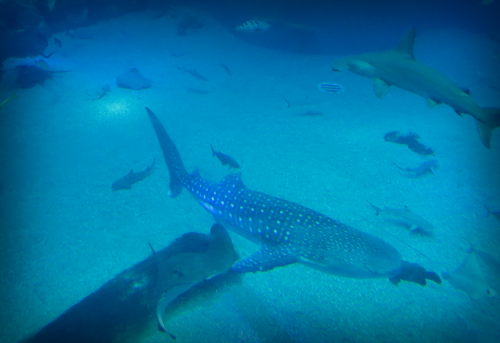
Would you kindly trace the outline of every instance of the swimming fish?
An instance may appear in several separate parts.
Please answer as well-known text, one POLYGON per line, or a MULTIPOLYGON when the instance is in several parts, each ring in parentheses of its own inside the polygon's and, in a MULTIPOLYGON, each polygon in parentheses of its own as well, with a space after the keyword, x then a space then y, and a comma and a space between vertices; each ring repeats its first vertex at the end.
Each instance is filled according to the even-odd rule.
POLYGON ((455 289, 461 290, 467 293, 471 299, 478 299, 484 297, 489 297, 500 298, 499 294, 494 287, 500 287, 500 264, 490 255, 482 251, 471 248, 467 256, 460 266, 454 272, 442 272, 443 279, 447 280, 455 289))
POLYGON ((346 57, 334 62, 331 69, 336 72, 347 70, 358 75, 372 79, 374 83, 374 91, 377 97, 382 98, 390 86, 395 86, 421 96, 427 100, 428 107, 432 108, 439 104, 445 104, 449 106, 458 114, 468 114, 476 118, 481 141, 485 147, 490 148, 492 131, 500 125, 500 108, 482 108, 478 106, 468 92, 455 84, 449 78, 423 63, 416 60, 414 56, 414 46, 416 35, 416 29, 409 29, 396 48, 388 51, 369 53, 346 57))
POLYGON ((339 93, 344 91, 344 87, 342 85, 335 83, 328 82, 324 82, 317 85, 318 89, 320 92, 329 93, 339 93))
POLYGON ((413 132, 408 132, 407 134, 403 134, 397 131, 393 131, 384 135, 384 139, 386 142, 390 142, 398 144, 406 145, 409 149, 418 154, 423 156, 434 155, 434 153, 432 149, 422 144, 418 141, 420 139, 419 135, 413 132))
MULTIPOLYGON (((111 92, 111 88, 110 84, 106 83, 101 89, 101 90, 96 92, 96 96, 89 100, 99 100, 103 98, 105 96, 110 92, 111 92)), ((91 96, 90 94, 87 95, 91 96)))
POLYGON ((230 168, 240 169, 241 168, 237 161, 233 158, 219 151, 220 152, 216 152, 211 144, 211 148, 213 156, 213 157, 217 157, 222 164, 223 166, 228 165, 229 165, 230 168))
POLYGON ((180 67, 176 66, 177 69, 185 72, 202 81, 208 81, 208 79, 199 73, 195 70, 188 69, 184 67, 180 67))
POLYGON ((13 95, 7 98, 0 103, 0 111, 13 99, 18 99, 18 96, 17 98, 16 93, 13 94, 13 95))
POLYGON ((259 20, 250 20, 246 22, 233 28, 233 31, 243 33, 253 33, 266 31, 270 28, 270 24, 266 22, 259 20))
POLYGON ((401 167, 395 163, 393 161, 393 164, 401 170, 407 172, 407 176, 411 178, 417 178, 422 176, 428 173, 434 174, 433 170, 437 168, 438 166, 438 161, 435 159, 431 159, 425 161, 416 167, 410 168, 405 168, 401 167))
POLYGON ((230 270, 235 258, 235 253, 231 239, 226 230, 219 224, 214 224, 211 229, 210 236, 194 232, 186 234, 170 245, 176 247, 179 251, 168 258, 162 258, 152 249, 154 254, 157 258, 158 271, 157 282, 155 292, 155 297, 157 305, 156 310, 156 314, 159 330, 167 333, 174 339, 176 337, 167 331, 163 320, 163 316, 168 305, 174 301, 178 296, 184 293, 198 283, 224 273, 230 270))
POLYGON ((177 197, 184 187, 217 221, 228 229, 260 245, 260 250, 248 257, 238 261, 233 266, 233 270, 240 273, 263 271, 295 263, 300 263, 318 270, 340 276, 355 278, 370 278, 387 277, 395 284, 403 280, 425 285, 427 279, 441 284, 439 276, 433 272, 427 272, 423 267, 403 261, 400 254, 393 246, 372 235, 348 226, 304 206, 248 189, 242 182, 240 174, 230 174, 217 184, 201 178, 198 174, 189 174, 185 168, 177 148, 156 116, 150 109, 146 108, 161 147, 170 175, 170 197, 177 197))
POLYGON ((431 235, 432 230, 434 229, 433 225, 418 215, 409 210, 405 205, 405 209, 386 208, 379 208, 369 202, 368 203, 376 210, 376 215, 384 218, 388 221, 400 226, 410 229, 412 233, 418 233, 426 235, 431 235))
POLYGON ((150 175, 151 175, 155 162, 155 160, 153 160, 152 165, 147 168, 143 171, 135 173, 134 173, 132 169, 128 174, 114 182, 112 185, 112 190, 115 191, 125 189, 131 189, 133 183, 134 184, 135 183, 143 180, 150 175))

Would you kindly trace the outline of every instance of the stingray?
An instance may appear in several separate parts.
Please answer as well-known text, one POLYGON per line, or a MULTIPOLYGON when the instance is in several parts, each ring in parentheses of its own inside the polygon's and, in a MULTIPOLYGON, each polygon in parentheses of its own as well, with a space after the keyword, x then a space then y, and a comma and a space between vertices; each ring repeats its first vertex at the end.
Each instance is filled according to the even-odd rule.
POLYGON ((139 71, 135 68, 133 68, 128 71, 116 77, 116 83, 118 87, 123 88, 127 88, 135 90, 145 89, 151 87, 151 81, 143 77, 139 71))
POLYGON ((178 250, 176 254, 172 254, 169 258, 163 258, 153 251, 157 259, 158 272, 155 293, 155 298, 157 303, 156 312, 158 327, 160 331, 168 333, 175 340, 175 336, 167 331, 163 320, 163 316, 168 305, 174 301, 178 296, 184 293, 197 284, 203 281, 224 273, 230 270, 235 258, 235 254, 231 239, 226 230, 219 224, 213 224, 210 235, 195 233, 189 233, 182 236, 177 240, 171 244, 170 249, 178 250))
POLYGON ((498 286, 500 279, 500 265, 493 257, 486 253, 475 249, 471 249, 467 257, 455 271, 449 273, 445 272, 443 274, 443 278, 449 282, 454 288, 461 290, 467 293, 471 299, 479 299, 483 297, 492 297, 499 298, 499 295, 493 287, 498 286))

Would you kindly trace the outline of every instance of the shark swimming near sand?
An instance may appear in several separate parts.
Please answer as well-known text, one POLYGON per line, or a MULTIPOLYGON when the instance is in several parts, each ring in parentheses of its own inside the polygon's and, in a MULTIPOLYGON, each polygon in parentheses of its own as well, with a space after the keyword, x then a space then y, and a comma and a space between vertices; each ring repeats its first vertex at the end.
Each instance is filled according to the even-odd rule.
POLYGON ((151 175, 156 160, 153 160, 152 164, 144 170, 139 172, 134 172, 132 169, 128 174, 117 180, 112 184, 112 190, 115 191, 125 189, 131 189, 132 185, 137 182, 144 180, 147 177, 151 175))
POLYGON ((230 174, 218 183, 211 182, 200 177, 198 173, 190 174, 186 171, 179 152, 160 121, 150 109, 146 108, 161 147, 170 175, 170 196, 176 198, 184 187, 224 227, 260 245, 260 250, 250 256, 236 262, 232 269, 240 273, 266 271, 282 266, 299 263, 327 273, 353 278, 388 278, 394 285, 403 280, 425 285, 427 280, 442 283, 437 273, 426 271, 423 267, 402 260, 400 253, 388 243, 372 235, 348 226, 304 206, 248 189, 242 182, 240 174, 230 174))
POLYGON ((485 147, 490 148, 492 131, 500 125, 500 108, 482 108, 478 106, 471 96, 470 92, 459 87, 447 77, 430 67, 416 60, 413 52, 416 35, 416 29, 409 29, 396 48, 389 51, 370 53, 345 57, 334 62, 331 69, 336 72, 348 70, 358 75, 374 79, 374 90, 377 97, 382 98, 390 86, 395 86, 406 90, 423 97, 430 108, 443 103, 454 109, 459 115, 468 114, 474 117, 477 121, 481 141, 485 147))

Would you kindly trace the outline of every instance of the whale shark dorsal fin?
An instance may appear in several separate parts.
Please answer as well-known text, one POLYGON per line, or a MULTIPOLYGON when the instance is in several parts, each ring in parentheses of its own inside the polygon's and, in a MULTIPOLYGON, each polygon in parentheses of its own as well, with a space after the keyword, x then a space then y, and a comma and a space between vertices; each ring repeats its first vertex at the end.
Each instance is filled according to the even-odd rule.
POLYGON ((230 174, 223 178, 219 183, 221 185, 232 186, 236 188, 243 188, 245 187, 241 179, 241 173, 233 173, 235 174, 230 174))
POLYGON ((414 28, 407 31, 396 48, 394 50, 395 52, 406 55, 412 59, 416 59, 414 57, 413 49, 414 51, 414 44, 417 32, 415 28, 414 28))

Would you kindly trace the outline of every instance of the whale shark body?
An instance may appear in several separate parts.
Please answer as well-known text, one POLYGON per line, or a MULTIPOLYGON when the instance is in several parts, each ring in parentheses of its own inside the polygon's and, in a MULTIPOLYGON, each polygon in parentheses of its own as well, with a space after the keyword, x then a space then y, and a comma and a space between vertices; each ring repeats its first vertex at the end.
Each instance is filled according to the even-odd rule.
POLYGON ((440 283, 438 275, 432 272, 427 272, 423 267, 403 261, 400 254, 393 246, 374 236, 341 223, 309 208, 259 192, 248 189, 242 182, 240 174, 230 174, 218 183, 208 181, 195 174, 189 174, 184 167, 180 154, 161 123, 153 112, 146 108, 156 133, 170 173, 170 196, 176 198, 185 187, 203 207, 210 212, 219 223, 228 229, 260 245, 260 250, 248 257, 238 261, 233 266, 234 271, 242 273, 271 270, 276 267, 299 263, 331 274, 353 278, 369 278, 388 277, 395 285, 402 279, 424 285, 427 279, 440 283))
POLYGON ((331 69, 336 72, 348 70, 358 75, 373 79, 375 94, 381 99, 390 86, 395 86, 421 96, 427 100, 427 104, 431 108, 439 104, 446 104, 454 109, 459 114, 469 114, 477 120, 481 142, 490 149, 492 131, 500 125, 500 108, 482 108, 478 106, 468 92, 455 84, 449 78, 423 63, 416 60, 413 52, 416 35, 416 29, 410 29, 404 36, 399 44, 394 50, 370 53, 345 57, 334 62, 331 69))

